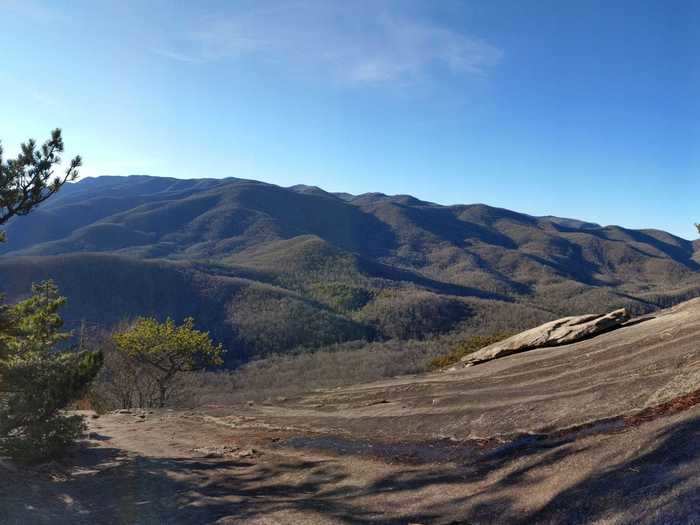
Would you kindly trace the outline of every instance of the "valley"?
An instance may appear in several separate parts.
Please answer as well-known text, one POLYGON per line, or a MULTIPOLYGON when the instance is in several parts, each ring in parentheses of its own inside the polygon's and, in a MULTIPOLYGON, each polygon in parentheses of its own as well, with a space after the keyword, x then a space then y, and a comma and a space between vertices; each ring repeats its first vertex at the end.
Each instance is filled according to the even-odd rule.
POLYGON ((13 218, 7 225, 8 242, 0 244, 0 289, 11 301, 26 295, 32 282, 52 277, 68 300, 64 315, 73 329, 83 324, 105 330, 125 319, 143 315, 181 319, 189 315, 230 349, 226 362, 231 366, 259 357, 352 342, 424 340, 451 334, 456 337, 522 330, 565 315, 602 312, 622 307, 639 314, 668 306, 700 294, 700 246, 659 230, 634 230, 554 217, 536 217, 479 204, 443 206, 406 196, 332 194, 316 187, 296 186, 288 188, 242 179, 179 179, 133 176, 88 178, 68 186, 29 216, 13 218))

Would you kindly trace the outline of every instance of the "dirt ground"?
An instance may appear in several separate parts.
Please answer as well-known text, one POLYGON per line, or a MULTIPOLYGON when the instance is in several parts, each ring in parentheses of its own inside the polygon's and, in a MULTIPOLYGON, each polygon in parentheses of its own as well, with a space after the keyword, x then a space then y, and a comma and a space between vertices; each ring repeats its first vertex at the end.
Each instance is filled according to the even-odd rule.
POLYGON ((164 411, 107 415, 89 419, 90 435, 66 462, 24 470, 0 462, 0 523, 223 523, 269 524, 382 523, 410 524, 509 523, 700 523, 700 302, 694 301, 663 313, 651 320, 572 345, 528 352, 452 373, 431 374, 315 393, 253 406, 210 406, 187 412, 164 411))

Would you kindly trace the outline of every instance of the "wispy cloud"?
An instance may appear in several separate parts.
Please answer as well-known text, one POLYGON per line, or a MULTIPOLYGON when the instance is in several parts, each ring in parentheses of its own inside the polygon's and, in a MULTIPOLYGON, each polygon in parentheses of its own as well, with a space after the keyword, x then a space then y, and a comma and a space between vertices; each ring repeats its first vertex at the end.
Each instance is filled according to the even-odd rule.
POLYGON ((266 7, 219 14, 202 19, 168 46, 155 51, 166 58, 187 62, 208 62, 251 57, 273 64, 321 73, 345 81, 364 84, 416 79, 438 68, 443 68, 455 75, 482 75, 501 60, 503 52, 485 41, 431 21, 398 13, 380 2, 352 2, 334 3, 326 1, 306 0, 293 2, 266 3, 266 7))

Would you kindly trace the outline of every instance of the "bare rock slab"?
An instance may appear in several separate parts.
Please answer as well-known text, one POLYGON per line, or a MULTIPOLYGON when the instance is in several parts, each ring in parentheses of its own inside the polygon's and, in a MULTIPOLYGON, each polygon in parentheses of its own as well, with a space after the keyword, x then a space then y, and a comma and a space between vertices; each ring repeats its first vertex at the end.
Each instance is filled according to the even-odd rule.
POLYGON ((586 339, 622 326, 630 318, 628 312, 623 308, 604 315, 591 314, 587 315, 567 317, 549 322, 488 346, 478 351, 463 357, 461 361, 467 366, 481 363, 509 355, 538 348, 563 345, 586 339))

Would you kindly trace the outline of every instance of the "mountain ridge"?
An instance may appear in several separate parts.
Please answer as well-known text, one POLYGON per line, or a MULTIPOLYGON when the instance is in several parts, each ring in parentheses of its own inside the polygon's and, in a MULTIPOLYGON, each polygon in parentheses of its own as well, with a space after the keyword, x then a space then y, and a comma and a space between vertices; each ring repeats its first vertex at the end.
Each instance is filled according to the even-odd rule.
POLYGON ((625 306, 637 312, 649 311, 700 294, 700 244, 659 230, 635 230, 552 216, 539 217, 483 204, 439 205, 407 195, 361 194, 334 194, 317 187, 298 185, 287 188, 248 179, 178 179, 142 176, 88 178, 68 186, 32 214, 11 220, 6 227, 8 242, 0 246, 0 268, 6 276, 0 287, 11 298, 20 296, 32 280, 59 274, 58 282, 69 298, 86 310, 99 311, 108 294, 84 261, 99 265, 107 278, 123 270, 144 287, 156 264, 166 282, 178 283, 193 308, 176 307, 180 298, 169 291, 168 307, 141 301, 138 287, 113 287, 114 301, 122 306, 99 318, 106 326, 130 315, 193 315, 246 355, 283 351, 300 346, 319 346, 360 338, 424 338, 446 333, 490 332, 499 329, 520 329, 564 315, 595 312, 625 306), (286 335, 277 337, 265 322, 282 326, 286 335), (318 337, 314 337, 305 325, 316 326, 318 337), (214 294, 216 285, 228 292, 214 294))

